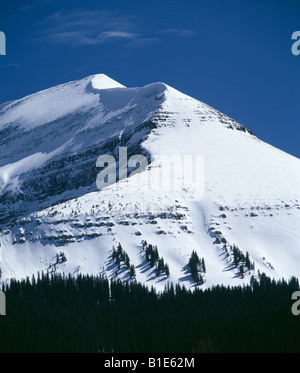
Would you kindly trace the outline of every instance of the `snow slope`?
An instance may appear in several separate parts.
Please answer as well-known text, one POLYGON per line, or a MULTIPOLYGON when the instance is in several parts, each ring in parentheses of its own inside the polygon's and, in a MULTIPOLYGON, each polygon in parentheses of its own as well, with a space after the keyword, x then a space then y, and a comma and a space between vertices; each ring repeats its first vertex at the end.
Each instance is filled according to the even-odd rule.
POLYGON ((52 88, 1 106, 0 113, 0 264, 3 279, 14 277, 21 278, 43 270, 77 273, 102 273, 110 277, 129 278, 128 271, 123 264, 119 270, 112 258, 112 247, 117 248, 119 241, 135 267, 137 280, 161 289, 170 281, 195 286, 188 269, 187 263, 193 250, 206 262, 203 288, 216 284, 237 284, 248 280, 260 271, 276 278, 300 276, 300 239, 300 163, 298 159, 259 140, 252 132, 224 114, 162 83, 155 83, 139 88, 127 88, 102 74, 52 88), (127 147, 128 159, 135 154, 144 155, 149 164, 144 171, 99 191, 95 179, 100 171, 96 166, 97 157, 106 154, 113 155, 118 162, 119 147, 127 147), (159 254, 170 267, 170 277, 163 275, 157 276, 145 258, 142 241, 157 246, 159 254), (245 255, 247 251, 256 268, 249 270, 242 260, 237 267, 234 263, 233 244, 245 255), (177 164, 183 161, 182 173, 175 173, 160 161, 166 155, 175 157, 177 164), (200 173, 196 184, 185 182, 192 171, 200 173), (56 253, 64 252, 68 260, 63 263, 56 263, 56 253), (174 176, 181 188, 171 188, 174 176), (241 265, 246 273, 243 277, 238 274, 241 265), (201 193, 194 195, 195 184, 201 193), (198 155, 200 162, 194 163, 198 155))

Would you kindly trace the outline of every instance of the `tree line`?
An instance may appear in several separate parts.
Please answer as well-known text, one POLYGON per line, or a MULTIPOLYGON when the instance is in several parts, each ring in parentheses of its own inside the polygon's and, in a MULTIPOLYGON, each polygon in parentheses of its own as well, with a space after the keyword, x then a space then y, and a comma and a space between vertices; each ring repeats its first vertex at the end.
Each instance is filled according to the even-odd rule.
POLYGON ((291 313, 291 294, 299 288, 298 278, 275 281, 262 274, 257 277, 252 276, 249 285, 232 287, 216 286, 206 289, 199 287, 189 289, 179 284, 169 284, 160 292, 135 281, 122 282, 118 279, 110 280, 103 276, 51 274, 40 273, 33 277, 20 280, 13 280, 8 284, 2 286, 2 290, 6 295, 6 316, 0 317, 0 352, 144 352, 148 353, 161 352, 300 352, 300 326, 299 319, 291 313))

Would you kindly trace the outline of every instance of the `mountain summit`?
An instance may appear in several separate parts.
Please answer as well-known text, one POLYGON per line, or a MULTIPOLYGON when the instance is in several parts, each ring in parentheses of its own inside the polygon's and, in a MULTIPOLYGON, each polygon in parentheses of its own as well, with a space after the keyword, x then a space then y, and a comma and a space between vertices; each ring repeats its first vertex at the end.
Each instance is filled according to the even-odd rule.
POLYGON ((2 279, 29 276, 40 271, 101 274, 126 280, 134 277, 139 281, 161 288, 170 281, 187 285, 207 287, 216 284, 236 284, 248 280, 259 271, 276 278, 299 276, 300 241, 299 225, 300 221, 300 161, 260 140, 247 128, 221 112, 162 83, 155 83, 142 87, 128 88, 101 73, 51 88, 0 106, 0 264, 2 279), (160 178, 162 170, 160 159, 165 156, 173 157, 175 163, 184 160, 183 166, 173 181, 182 185, 190 171, 194 172, 201 168, 201 198, 194 198, 192 186, 188 185, 176 189, 164 188, 173 174, 171 169, 160 178), (102 169, 96 161, 103 155, 114 157, 116 180, 101 191, 97 187, 97 178, 102 169), (119 175, 124 161, 120 154, 126 150, 128 172, 119 175), (141 173, 133 172, 142 161, 147 162, 141 173), (198 156, 202 159, 199 164, 193 162, 198 156))
POLYGON ((96 89, 102 89, 121 88, 126 88, 123 85, 108 77, 107 75, 103 74, 95 74, 97 75, 93 75, 91 81, 92 87, 96 89))

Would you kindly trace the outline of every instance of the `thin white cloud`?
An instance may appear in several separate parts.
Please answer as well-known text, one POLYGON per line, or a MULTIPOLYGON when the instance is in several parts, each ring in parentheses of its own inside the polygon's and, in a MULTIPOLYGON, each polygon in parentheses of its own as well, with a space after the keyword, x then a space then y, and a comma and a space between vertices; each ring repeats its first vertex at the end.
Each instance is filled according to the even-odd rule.
POLYGON ((138 36, 138 34, 129 32, 117 31, 107 31, 100 33, 97 37, 97 41, 99 42, 103 42, 109 39, 115 38, 132 39, 136 39, 138 36))
POLYGON ((135 24, 132 17, 119 16, 109 11, 73 11, 60 11, 55 13, 43 20, 41 24, 42 30, 32 39, 36 40, 76 46, 81 45, 95 45, 118 39, 134 40, 140 36, 134 31, 135 27, 135 24))
POLYGON ((129 40, 137 38, 137 34, 127 32, 115 31, 110 31, 102 32, 98 35, 92 36, 85 35, 85 32, 79 31, 71 31, 69 32, 61 32, 43 36, 41 37, 35 38, 35 40, 46 41, 50 41, 56 44, 66 44, 74 46, 87 45, 98 45, 110 41, 118 39, 125 39, 129 40))
POLYGON ((163 41, 167 35, 175 37, 186 37, 191 36, 194 32, 188 29, 175 28, 171 28, 158 31, 152 30, 146 33, 140 31, 138 18, 134 16, 126 16, 117 14, 109 10, 98 11, 72 9, 74 10, 60 10, 45 18, 39 25, 39 29, 31 39, 39 42, 73 46, 94 45, 98 45, 115 41, 119 41, 124 47, 143 47, 155 43, 163 41))

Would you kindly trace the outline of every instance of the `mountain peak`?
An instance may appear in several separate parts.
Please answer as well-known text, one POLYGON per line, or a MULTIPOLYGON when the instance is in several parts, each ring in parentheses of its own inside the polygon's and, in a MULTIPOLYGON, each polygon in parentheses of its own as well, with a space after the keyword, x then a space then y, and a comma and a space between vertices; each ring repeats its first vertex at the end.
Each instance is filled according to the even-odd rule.
POLYGON ((299 247, 300 233, 296 228, 300 218, 300 167, 299 160, 265 143, 254 136, 243 126, 226 115, 162 82, 153 83, 140 87, 126 88, 104 74, 96 74, 41 91, 0 107, 0 264, 3 279, 23 278, 39 271, 53 271, 69 273, 105 273, 110 278, 129 279, 129 274, 125 265, 120 271, 112 256, 114 248, 119 241, 136 269, 136 280, 162 289, 170 281, 192 287, 196 286, 188 268, 188 262, 194 250, 205 261, 206 271, 201 274, 207 288, 217 284, 232 285, 247 281, 259 271, 275 278, 299 276, 299 247), (157 247, 160 255, 169 266, 170 276, 158 272, 146 261, 144 242, 157 247), (97 178, 107 175, 110 170, 115 184, 98 189, 97 178), (116 160, 102 170, 101 163, 106 154, 116 160), (54 260, 62 249, 68 261, 62 265, 54 260), (146 168, 137 172, 141 165, 141 155, 147 159, 146 168), (203 189, 203 198, 194 198, 203 189), (125 172, 120 167, 120 160, 124 164, 125 172), (247 252, 251 262, 246 264, 247 252))
POLYGON ((101 89, 120 88, 126 88, 125 86, 121 84, 104 74, 96 74, 91 76, 91 82, 94 89, 101 89))

